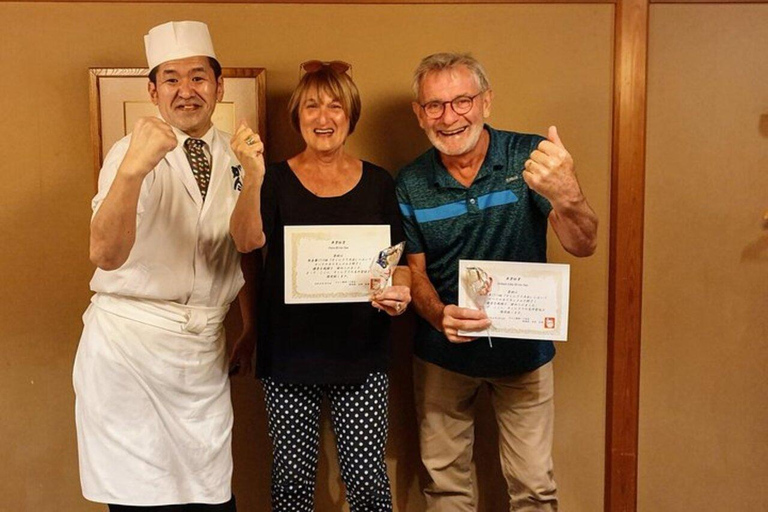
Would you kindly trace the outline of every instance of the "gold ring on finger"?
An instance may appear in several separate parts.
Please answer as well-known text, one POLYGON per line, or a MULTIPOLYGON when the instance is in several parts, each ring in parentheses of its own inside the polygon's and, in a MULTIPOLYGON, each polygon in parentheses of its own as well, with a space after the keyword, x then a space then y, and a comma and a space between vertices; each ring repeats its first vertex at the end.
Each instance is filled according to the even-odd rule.
POLYGON ((256 142, 253 136, 249 136, 246 140, 245 138, 245 142, 248 146, 252 146, 256 144, 256 142))

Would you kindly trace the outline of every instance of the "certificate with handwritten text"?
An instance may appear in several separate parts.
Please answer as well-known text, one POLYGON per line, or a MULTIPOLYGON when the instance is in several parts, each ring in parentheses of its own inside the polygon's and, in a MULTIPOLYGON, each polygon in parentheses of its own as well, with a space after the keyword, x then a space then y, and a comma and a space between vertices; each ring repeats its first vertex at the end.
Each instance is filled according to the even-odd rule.
POLYGON ((370 266, 379 252, 390 245, 390 225, 338 225, 334 226, 288 226, 284 227, 285 289, 285 304, 319 303, 366 302, 370 300, 370 266))
POLYGON ((488 334, 492 337, 539 340, 566 341, 568 332, 570 266, 566 264, 557 264, 464 260, 459 261, 459 306, 484 310, 493 324, 487 331, 459 332, 460 335, 478 337, 488 334), (479 273, 466 270, 470 268, 481 269, 488 277, 486 286, 480 287, 469 281, 479 273))

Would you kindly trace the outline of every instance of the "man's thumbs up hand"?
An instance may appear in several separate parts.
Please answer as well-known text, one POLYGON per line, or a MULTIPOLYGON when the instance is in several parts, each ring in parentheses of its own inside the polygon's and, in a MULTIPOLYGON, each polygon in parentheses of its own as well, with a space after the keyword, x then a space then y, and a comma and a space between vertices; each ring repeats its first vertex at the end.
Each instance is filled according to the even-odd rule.
POLYGON ((547 140, 542 140, 525 163, 525 168, 522 174, 524 179, 530 188, 546 198, 553 204, 579 200, 583 197, 576 177, 573 159, 562 142, 555 126, 549 126, 547 140))
POLYGON ((547 139, 551 142, 560 148, 565 149, 565 147, 560 138, 558 134, 556 126, 549 126, 548 132, 547 139))

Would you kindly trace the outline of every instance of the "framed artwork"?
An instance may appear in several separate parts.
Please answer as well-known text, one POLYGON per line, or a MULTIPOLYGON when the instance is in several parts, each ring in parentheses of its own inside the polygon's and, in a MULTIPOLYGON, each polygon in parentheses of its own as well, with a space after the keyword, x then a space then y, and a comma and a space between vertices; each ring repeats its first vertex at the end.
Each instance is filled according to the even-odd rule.
MULTIPOLYGON (((147 87, 149 68, 89 68, 90 88, 90 112, 92 149, 96 180, 106 154, 113 144, 132 131, 137 118, 158 114, 158 109, 150 100, 147 87)), ((222 75, 224 79, 224 95, 222 101, 217 104, 212 120, 217 129, 232 133, 241 119, 245 119, 253 129, 258 131, 262 138, 266 139, 266 72, 264 68, 222 68, 222 75)))

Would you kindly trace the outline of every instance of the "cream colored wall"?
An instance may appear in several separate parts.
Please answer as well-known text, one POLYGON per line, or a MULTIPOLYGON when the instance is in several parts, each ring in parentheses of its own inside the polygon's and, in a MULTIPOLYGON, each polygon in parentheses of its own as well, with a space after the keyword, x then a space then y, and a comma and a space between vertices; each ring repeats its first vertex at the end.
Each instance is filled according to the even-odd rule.
MULTIPOLYGON (((571 341, 558 347, 557 372, 556 469, 564 510, 590 512, 602 509, 606 344, 608 199, 611 125, 613 8, 606 5, 353 5, 57 4, 1 3, 0 66, 4 76, 0 104, 0 182, 3 249, 0 253, 2 317, 0 392, 0 450, 3 509, 34 512, 100 510, 80 498, 70 376, 92 269, 87 257, 89 202, 94 189, 89 132, 87 68, 144 66, 141 36, 153 25, 172 19, 200 19, 209 23, 220 59, 225 66, 267 67, 268 100, 268 149, 271 160, 288 157, 301 146, 285 121, 284 107, 298 76, 298 62, 313 58, 351 61, 364 103, 362 121, 349 143, 350 150, 393 171, 423 151, 428 144, 410 113, 409 73, 423 55, 440 50, 470 50, 486 64, 496 93, 492 121, 496 127, 542 133, 553 122, 576 159, 582 184, 601 220, 598 254, 588 260, 574 261, 557 248, 550 250, 553 261, 572 262, 571 341)), ((397 327, 391 406, 391 430, 388 461, 398 511, 423 511, 410 387, 410 325, 397 327)), ((261 393, 256 382, 247 379, 235 381, 235 487, 242 511, 267 510, 269 451, 261 393)), ((476 456, 481 487, 481 511, 498 511, 506 508, 495 448, 495 431, 486 400, 482 407, 476 456)), ((324 457, 318 487, 318 511, 338 510, 342 500, 334 464, 324 457)), ((324 453, 333 455, 333 443, 325 442, 324 453)))
POLYGON ((768 493, 763 480, 768 469, 768 409, 764 391, 768 384, 768 224, 761 221, 768 204, 768 5, 655 6, 651 9, 649 66, 647 164, 640 416, 639 477, 639 509, 643 512, 766 510, 768 493))

